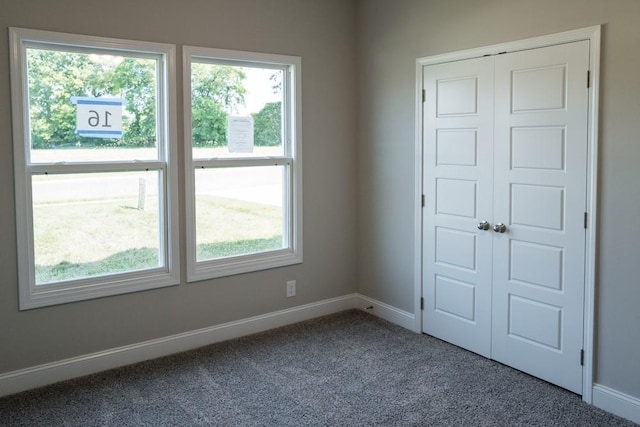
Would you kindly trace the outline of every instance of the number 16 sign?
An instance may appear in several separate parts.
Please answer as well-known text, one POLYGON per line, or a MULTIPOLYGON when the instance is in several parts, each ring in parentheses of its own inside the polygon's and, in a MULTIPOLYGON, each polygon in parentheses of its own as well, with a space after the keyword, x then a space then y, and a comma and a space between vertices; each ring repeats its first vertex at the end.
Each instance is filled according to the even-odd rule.
POLYGON ((76 125, 76 132, 79 136, 101 138, 117 138, 122 137, 123 133, 122 128, 122 107, 126 101, 122 99, 109 98, 71 97, 71 101, 77 106, 76 125))

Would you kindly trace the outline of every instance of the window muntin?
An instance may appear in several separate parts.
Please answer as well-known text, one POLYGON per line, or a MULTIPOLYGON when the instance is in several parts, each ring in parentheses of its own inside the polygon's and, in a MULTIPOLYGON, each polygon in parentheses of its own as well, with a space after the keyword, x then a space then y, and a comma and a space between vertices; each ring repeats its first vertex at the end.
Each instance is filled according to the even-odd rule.
POLYGON ((300 119, 299 84, 300 58, 294 57, 191 47, 185 47, 185 108, 185 131, 185 140, 191 142, 187 160, 187 240, 188 280, 193 281, 298 263, 302 261, 301 208, 301 172, 299 126, 300 119))
POLYGON ((177 200, 175 196, 177 177, 173 162, 176 156, 175 138, 175 86, 174 82, 175 46, 156 43, 140 42, 12 28, 10 34, 12 49, 11 63, 17 227, 20 295, 20 309, 26 309, 175 284, 179 283, 177 239, 177 200), (92 113, 91 119, 112 128, 116 104, 122 106, 122 133, 109 131, 108 138, 99 138, 80 130, 88 125, 76 114, 81 106, 92 113), (131 206, 140 212, 126 212, 131 206))

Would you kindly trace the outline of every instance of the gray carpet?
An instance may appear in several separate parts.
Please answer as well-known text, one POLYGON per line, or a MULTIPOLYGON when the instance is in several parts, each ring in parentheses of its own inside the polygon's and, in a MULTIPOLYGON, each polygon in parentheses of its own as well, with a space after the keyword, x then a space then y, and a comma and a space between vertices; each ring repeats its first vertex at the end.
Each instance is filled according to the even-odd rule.
POLYGON ((416 334, 362 312, 352 310, 179 354, 53 385, 0 399, 0 426, 387 426, 630 426, 634 424, 585 404, 574 394, 426 335, 416 334))

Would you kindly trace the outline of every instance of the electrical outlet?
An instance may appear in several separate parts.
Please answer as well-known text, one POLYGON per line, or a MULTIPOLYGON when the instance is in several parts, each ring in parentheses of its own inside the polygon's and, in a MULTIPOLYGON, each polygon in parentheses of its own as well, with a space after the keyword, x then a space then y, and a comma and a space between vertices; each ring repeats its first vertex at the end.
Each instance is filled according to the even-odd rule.
POLYGON ((287 281, 286 285, 286 296, 288 297, 292 297, 296 296, 296 281, 294 280, 290 280, 292 281, 287 281))

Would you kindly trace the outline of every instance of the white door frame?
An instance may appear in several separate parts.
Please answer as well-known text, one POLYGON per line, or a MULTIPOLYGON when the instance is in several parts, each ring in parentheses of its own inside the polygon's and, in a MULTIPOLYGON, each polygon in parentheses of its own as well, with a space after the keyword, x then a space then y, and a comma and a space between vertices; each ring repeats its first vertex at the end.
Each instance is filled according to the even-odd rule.
POLYGON ((415 217, 414 266, 414 308, 415 316, 414 331, 422 333, 422 311, 421 307, 423 270, 422 263, 423 241, 422 207, 423 153, 423 103, 422 99, 423 71, 424 66, 509 52, 538 48, 584 40, 590 40, 589 68, 590 72, 590 88, 588 96, 588 148, 587 171, 587 217, 585 271, 584 324, 584 358, 582 399, 588 403, 592 403, 594 348, 595 276, 596 252, 597 180, 598 150, 598 104, 601 25, 565 32, 483 47, 420 58, 416 59, 415 138, 415 204, 414 209, 415 217))

